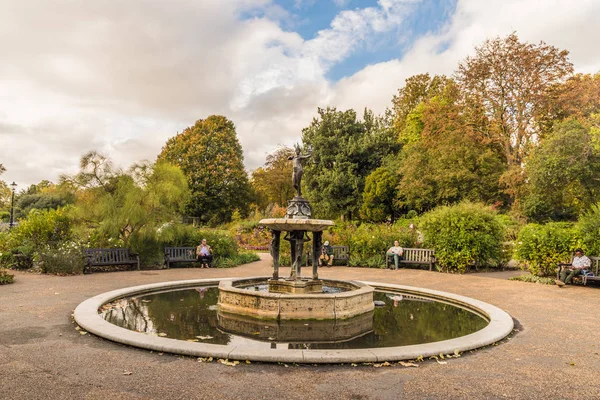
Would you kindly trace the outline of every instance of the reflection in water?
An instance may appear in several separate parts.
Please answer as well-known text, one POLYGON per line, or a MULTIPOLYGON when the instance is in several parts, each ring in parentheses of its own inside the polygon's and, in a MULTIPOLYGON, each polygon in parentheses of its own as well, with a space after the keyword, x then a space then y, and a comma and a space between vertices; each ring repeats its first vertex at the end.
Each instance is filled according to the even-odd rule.
POLYGON ((218 291, 216 287, 198 288, 163 292, 118 300, 103 307, 101 313, 107 321, 130 330, 177 339, 217 344, 242 344, 261 349, 277 348, 312 349, 341 349, 386 347, 408 345, 439 341, 466 335, 481 329, 487 325, 487 321, 473 313, 455 306, 430 300, 405 295, 375 292, 374 299, 386 303, 383 307, 376 308, 372 315, 372 331, 351 340, 343 341, 340 337, 324 338, 325 343, 315 339, 322 323, 318 321, 303 321, 301 329, 292 325, 283 329, 278 326, 278 332, 287 331, 286 335, 269 335, 268 330, 274 328, 268 323, 261 325, 257 319, 247 326, 254 327, 243 336, 227 333, 219 329, 217 309, 218 291))

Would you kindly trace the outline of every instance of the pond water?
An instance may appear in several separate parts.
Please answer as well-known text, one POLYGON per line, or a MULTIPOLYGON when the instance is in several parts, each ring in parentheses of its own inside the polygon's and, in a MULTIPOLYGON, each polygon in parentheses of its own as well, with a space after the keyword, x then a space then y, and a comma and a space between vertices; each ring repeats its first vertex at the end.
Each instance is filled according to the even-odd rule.
POLYGON ((336 321, 264 321, 219 314, 217 310, 218 287, 198 287, 198 288, 159 292, 117 300, 102 307, 100 313, 106 321, 127 329, 158 336, 190 341, 223 345, 230 344, 242 344, 247 347, 261 349, 277 348, 302 349, 350 349, 387 347, 419 344, 450 339, 466 335, 484 328, 489 322, 472 312, 456 306, 423 298, 412 298, 398 294, 375 291, 374 300, 383 302, 384 306, 375 308, 374 312, 351 320, 336 321), (232 325, 236 327, 236 334, 230 333, 232 325))

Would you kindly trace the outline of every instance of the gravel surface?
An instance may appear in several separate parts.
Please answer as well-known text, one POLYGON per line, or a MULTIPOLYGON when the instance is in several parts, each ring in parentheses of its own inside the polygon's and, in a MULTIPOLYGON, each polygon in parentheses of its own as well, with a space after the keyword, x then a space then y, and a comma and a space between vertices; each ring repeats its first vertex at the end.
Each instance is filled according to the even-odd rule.
POLYGON ((295 399, 505 399, 600 399, 600 291, 599 287, 551 286, 489 278, 484 274, 456 275, 417 270, 401 269, 397 271, 339 267, 325 268, 320 273, 325 278, 358 279, 425 287, 473 297, 497 306, 513 316, 519 331, 500 344, 439 363, 433 360, 418 363, 419 367, 387 366, 313 365, 241 364, 235 367, 183 357, 140 350, 113 343, 76 330, 71 318, 72 310, 83 300, 106 291, 141 284, 184 279, 270 275, 270 257, 263 253, 261 261, 232 269, 180 269, 99 273, 82 276, 58 277, 16 272, 16 284, 0 286, 0 399, 295 399))

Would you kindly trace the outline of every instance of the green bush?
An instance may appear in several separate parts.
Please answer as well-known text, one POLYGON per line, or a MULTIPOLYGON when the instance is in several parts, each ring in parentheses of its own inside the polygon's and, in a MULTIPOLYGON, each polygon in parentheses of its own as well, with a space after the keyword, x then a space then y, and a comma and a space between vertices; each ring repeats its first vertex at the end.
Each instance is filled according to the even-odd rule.
POLYGON ((576 228, 578 236, 581 240, 581 246, 588 254, 596 256, 600 254, 600 204, 598 204, 593 206, 589 212, 580 215, 576 228))
POLYGON ((393 245, 394 241, 399 240, 400 246, 410 248, 414 247, 417 240, 417 233, 414 231, 397 223, 393 225, 389 224, 368 224, 364 223, 351 231, 348 243, 350 247, 350 253, 349 266, 363 266, 375 268, 385 268, 385 252, 393 245))
POLYGON ((48 247, 53 248, 57 248, 66 242, 70 241, 72 237, 72 230, 73 220, 70 215, 68 207, 55 210, 32 210, 26 219, 22 221, 8 233, 3 233, 0 237, 0 265, 6 267, 21 269, 31 268, 33 265, 33 261, 37 259, 42 251, 46 251, 48 247))
POLYGON ((541 277, 536 275, 528 274, 524 274, 526 275, 522 275, 509 278, 509 280, 527 282, 543 284, 554 285, 556 281, 552 278, 545 277, 541 277))
POLYGON ((48 248, 44 251, 40 252, 39 256, 39 260, 41 264, 41 269, 43 273, 62 275, 81 274, 83 273, 84 259, 80 246, 74 243, 70 243, 56 248, 48 248))
POLYGON ((544 225, 536 224, 528 224, 522 228, 517 239, 516 252, 516 257, 522 263, 522 267, 528 269, 531 274, 541 276, 554 275, 557 263, 570 261, 571 254, 578 244, 577 233, 572 223, 558 222, 552 222, 544 225))
POLYGON ((476 203, 464 202, 457 205, 439 207, 423 215, 419 221, 424 234, 424 248, 434 248, 438 266, 447 271, 466 272, 470 266, 488 266, 495 267, 500 266, 505 258, 502 254, 502 244, 504 237, 504 227, 497 215, 490 207, 476 203))
POLYGON ((8 273, 8 271, 4 269, 0 269, 0 285, 9 284, 14 282, 14 275, 8 273))

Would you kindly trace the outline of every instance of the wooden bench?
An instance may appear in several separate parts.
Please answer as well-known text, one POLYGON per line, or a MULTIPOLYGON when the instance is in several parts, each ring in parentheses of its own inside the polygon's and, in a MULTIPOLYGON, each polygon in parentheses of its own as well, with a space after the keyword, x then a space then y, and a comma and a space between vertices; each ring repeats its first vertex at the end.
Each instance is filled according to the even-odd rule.
MULTIPOLYGON (((581 274, 573 278, 573 280, 582 280, 583 285, 587 285, 587 281, 593 281, 600 282, 600 278, 599 274, 600 270, 599 266, 600 264, 600 257, 596 256, 587 256, 591 260, 591 264, 589 269, 595 276, 589 276, 581 274)), ((571 263, 567 264, 558 264, 557 279, 560 279, 560 274, 563 268, 572 266, 573 255, 571 258, 571 263)))
POLYGON ((95 249, 84 249, 85 262, 84 271, 85 272, 87 268, 88 273, 91 273, 91 267, 96 266, 130 265, 136 265, 138 270, 140 270, 140 266, 139 255, 131 252, 128 248, 97 248, 95 249))
MULTIPOLYGON (((331 246, 333 251, 333 261, 339 260, 343 261, 345 266, 348 266, 349 260, 349 246, 331 246)), ((309 250, 306 254, 307 266, 312 262, 312 251, 309 250)))
POLYGON ((170 264, 174 262, 182 263, 191 262, 197 262, 196 249, 195 247, 166 247, 164 250, 164 256, 166 268, 170 268, 170 264))
MULTIPOLYGON (((413 264, 428 265, 430 271, 431 271, 435 262, 435 254, 434 250, 430 249, 412 248, 404 248, 402 257, 399 261, 400 264, 413 264)), ((388 256, 386 251, 386 268, 390 268, 390 265, 394 265, 393 258, 394 257, 388 256)))

